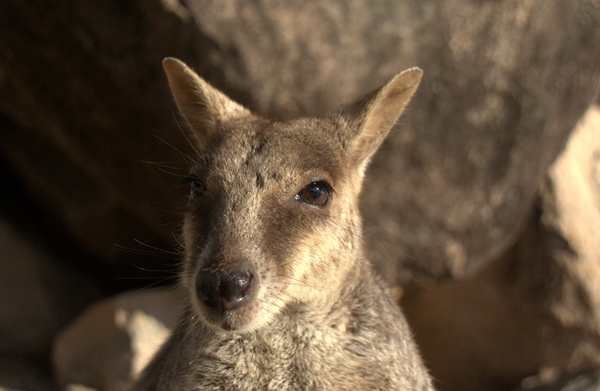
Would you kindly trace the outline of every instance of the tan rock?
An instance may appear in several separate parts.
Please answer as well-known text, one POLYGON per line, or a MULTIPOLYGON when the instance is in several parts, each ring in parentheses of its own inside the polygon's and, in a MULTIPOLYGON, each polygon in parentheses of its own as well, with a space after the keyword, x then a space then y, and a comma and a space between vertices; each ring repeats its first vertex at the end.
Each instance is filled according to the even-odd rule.
POLYGON ((543 196, 543 214, 541 220, 544 225, 555 232, 564 242, 564 247, 555 249, 553 255, 554 259, 565 271, 576 286, 570 291, 561 292, 564 299, 553 304, 551 308, 556 317, 567 327, 584 326, 600 338, 600 106, 593 106, 570 137, 564 152, 560 155, 549 171, 549 180, 543 196), (574 303, 585 306, 585 311, 579 314, 574 311, 574 303))
POLYGON ((543 373, 540 383, 555 381, 549 374, 565 371, 577 372, 600 366, 600 179, 600 106, 592 106, 572 134, 563 152, 550 169, 547 184, 543 190, 538 213, 532 216, 527 228, 513 248, 475 277, 463 282, 449 283, 406 292, 402 302, 419 344, 440 390, 505 390, 518 386, 523 379, 543 373))
POLYGON ((164 288, 143 291, 124 293, 112 298, 104 300, 90 307, 58 336, 55 342, 52 360, 56 376, 62 390, 71 390, 77 388, 86 387, 101 391, 123 391, 143 368, 169 335, 170 331, 180 319, 184 303, 181 293, 175 289, 164 288))

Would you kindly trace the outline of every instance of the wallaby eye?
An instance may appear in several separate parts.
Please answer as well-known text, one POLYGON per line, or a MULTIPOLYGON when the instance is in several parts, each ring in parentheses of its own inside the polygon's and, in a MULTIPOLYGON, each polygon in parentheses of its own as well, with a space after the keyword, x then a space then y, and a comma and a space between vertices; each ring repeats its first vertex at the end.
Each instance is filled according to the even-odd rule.
POLYGON ((191 184, 191 190, 193 194, 194 197, 198 197, 200 198, 204 196, 206 191, 205 187, 203 183, 198 176, 194 175, 189 175, 181 180, 181 184, 185 185, 190 184, 191 184))
POLYGON ((300 200, 304 202, 309 204, 314 205, 321 207, 325 207, 328 203, 330 198, 333 191, 332 187, 328 183, 324 181, 319 181, 311 183, 302 189, 295 197, 296 200, 300 200))

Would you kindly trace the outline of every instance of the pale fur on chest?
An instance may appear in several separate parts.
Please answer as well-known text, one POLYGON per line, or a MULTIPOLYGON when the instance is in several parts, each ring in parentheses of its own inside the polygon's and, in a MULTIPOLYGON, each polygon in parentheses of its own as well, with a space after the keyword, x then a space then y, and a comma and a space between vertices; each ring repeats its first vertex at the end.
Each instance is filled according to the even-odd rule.
MULTIPOLYGON (((369 278, 344 292, 342 296, 327 303, 311 303, 310 308, 300 304, 291 306, 277 316, 267 328, 247 333, 216 333, 201 323, 193 316, 186 318, 173 339, 162 352, 169 355, 175 350, 179 351, 177 368, 164 374, 171 389, 186 390, 343 390, 406 389, 414 385, 417 378, 405 377, 413 364, 408 360, 404 362, 401 357, 410 357, 415 354, 413 346, 402 342, 411 339, 404 327, 397 327, 405 320, 385 293, 381 282, 368 271, 363 271, 369 278)), ((425 382, 422 389, 427 389, 425 382)))

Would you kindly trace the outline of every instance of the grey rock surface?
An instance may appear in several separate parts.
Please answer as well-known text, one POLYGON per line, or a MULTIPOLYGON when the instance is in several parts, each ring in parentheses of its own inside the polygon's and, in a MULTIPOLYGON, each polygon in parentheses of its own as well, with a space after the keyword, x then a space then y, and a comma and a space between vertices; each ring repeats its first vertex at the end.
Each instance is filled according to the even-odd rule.
MULTIPOLYGON (((178 127, 159 63, 164 56, 177 56, 196 68, 202 76, 243 104, 261 113, 282 116, 323 113, 376 87, 398 71, 416 65, 426 71, 421 88, 401 122, 372 164, 363 193, 366 222, 365 234, 372 259, 390 282, 406 285, 425 278, 458 279, 472 274, 513 244, 525 218, 532 209, 539 182, 593 96, 600 71, 600 4, 586 0, 571 1, 547 0, 485 2, 461 0, 444 1, 328 2, 245 0, 208 1, 130 0, 115 3, 54 0, 26 7, 15 0, 0 3, 0 149, 51 214, 63 220, 71 233, 110 266, 132 262, 133 254, 115 250, 114 245, 137 247, 135 239, 166 250, 177 246, 172 238, 184 196, 176 190, 177 176, 186 174, 184 159, 174 149, 191 152, 178 127), (160 162, 163 173, 154 166, 135 161, 160 162)), ((148 267, 163 265, 165 260, 144 256, 137 259, 148 267)))
POLYGON ((571 373, 566 371, 563 373, 551 373, 554 371, 549 371, 553 376, 548 381, 544 381, 546 376, 539 376, 530 379, 526 379, 525 384, 516 391, 596 391, 600 390, 600 370, 595 369, 576 373, 571 373), (534 385, 540 382, 544 384, 534 385), (530 387, 529 383, 533 383, 530 387))
POLYGON ((0 356, 0 391, 56 391, 49 369, 44 365, 21 357, 6 355, 0 356))
POLYGON ((98 293, 92 281, 62 264, 39 245, 25 237, 3 219, 0 219, 0 355, 11 355, 41 359, 47 356, 50 351, 53 338, 57 332, 91 301, 97 298, 98 293))
MULTIPOLYGON (((418 342, 440 390, 474 390, 500 391, 514 388, 523 382, 532 386, 538 373, 577 373, 600 367, 600 204, 599 168, 600 144, 600 106, 593 105, 572 133, 564 150, 551 167, 542 190, 537 212, 531 217, 523 234, 512 248, 474 277, 464 281, 441 284, 407 292, 401 301, 418 342)), ((540 387, 550 385, 557 379, 541 375, 540 387)), ((579 390, 575 382, 564 390, 579 390)), ((595 380, 584 390, 594 390, 595 380)), ((549 386, 548 390, 564 389, 549 386)))

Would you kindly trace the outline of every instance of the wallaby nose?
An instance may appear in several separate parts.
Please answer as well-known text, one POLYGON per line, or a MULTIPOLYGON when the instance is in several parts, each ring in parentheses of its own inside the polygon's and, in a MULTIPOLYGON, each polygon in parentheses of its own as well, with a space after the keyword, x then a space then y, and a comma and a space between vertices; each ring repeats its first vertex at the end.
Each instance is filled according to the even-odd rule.
POLYGON ((248 302, 253 292, 253 283, 254 277, 252 272, 248 270, 232 272, 225 272, 204 270, 197 274, 196 287, 197 295, 201 302, 209 307, 219 311, 232 310, 237 308, 248 302))

